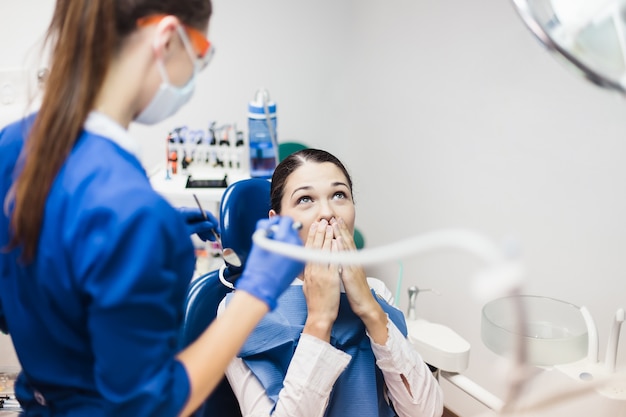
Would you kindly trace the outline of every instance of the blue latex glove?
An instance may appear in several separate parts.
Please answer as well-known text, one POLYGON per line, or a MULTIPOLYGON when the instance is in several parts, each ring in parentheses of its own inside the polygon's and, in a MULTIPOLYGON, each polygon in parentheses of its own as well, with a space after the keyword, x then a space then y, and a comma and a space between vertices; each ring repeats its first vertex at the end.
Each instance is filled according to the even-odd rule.
POLYGON ((197 234, 199 238, 205 241, 215 241, 216 239, 213 231, 219 235, 220 231, 219 226, 219 222, 211 212, 203 210, 207 217, 207 219, 204 218, 203 212, 199 208, 185 207, 176 208, 183 218, 185 223, 188 235, 197 234))
MULTIPOLYGON (((235 285, 237 289, 247 292, 267 304, 271 310, 275 309, 278 298, 302 271, 305 263, 263 249, 253 244, 241 277, 237 280, 235 285)), ((261 228, 266 229, 272 226, 276 226, 276 230, 274 230, 271 239, 283 242, 303 246, 297 230, 292 229, 293 221, 290 217, 275 216, 270 219, 265 219, 257 221, 257 230, 261 228)))

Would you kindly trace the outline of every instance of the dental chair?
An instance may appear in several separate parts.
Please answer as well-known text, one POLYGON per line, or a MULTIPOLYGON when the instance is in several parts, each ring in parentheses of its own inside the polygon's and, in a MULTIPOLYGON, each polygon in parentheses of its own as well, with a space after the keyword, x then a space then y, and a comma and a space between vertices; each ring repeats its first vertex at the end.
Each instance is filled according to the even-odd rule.
MULTIPOLYGON (((240 268, 226 263, 221 269, 212 271, 195 279, 190 285, 184 307, 184 319, 179 338, 179 344, 182 349, 193 342, 208 326, 216 317, 218 306, 225 295, 232 291, 232 283, 240 276, 252 246, 252 235, 256 228, 257 221, 268 216, 270 208, 270 182, 264 179, 252 178, 236 182, 227 187, 222 197, 220 208, 221 238, 222 247, 233 249, 241 261, 240 268)), ((211 416, 230 417, 241 417, 239 406, 235 396, 225 376, 213 392, 192 416, 195 417, 207 417, 211 416)), ((207 361, 212 359, 207 357, 207 361)))

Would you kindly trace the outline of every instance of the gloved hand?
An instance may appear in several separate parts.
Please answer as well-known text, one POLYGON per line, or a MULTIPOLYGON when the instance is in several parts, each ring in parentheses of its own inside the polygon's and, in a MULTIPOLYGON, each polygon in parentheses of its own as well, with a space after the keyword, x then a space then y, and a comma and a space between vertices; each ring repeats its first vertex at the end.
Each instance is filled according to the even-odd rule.
MULTIPOLYGON (((242 290, 265 302, 272 311, 276 307, 277 299, 302 271, 305 263, 263 249, 254 244, 248 256, 244 270, 241 276, 236 282, 235 286, 237 290, 242 290)), ((292 227, 293 221, 290 217, 275 216, 270 219, 264 219, 257 222, 257 230, 275 226, 271 239, 283 242, 303 246, 297 230, 292 227)))
POLYGON ((189 235, 196 234, 204 241, 210 240, 211 241, 215 241, 216 239, 213 231, 219 235, 220 231, 219 226, 219 222, 211 212, 205 210, 201 211, 199 208, 185 207, 176 208, 183 218, 186 226, 187 232, 189 235), (206 215, 207 219, 204 218, 203 211, 206 215))

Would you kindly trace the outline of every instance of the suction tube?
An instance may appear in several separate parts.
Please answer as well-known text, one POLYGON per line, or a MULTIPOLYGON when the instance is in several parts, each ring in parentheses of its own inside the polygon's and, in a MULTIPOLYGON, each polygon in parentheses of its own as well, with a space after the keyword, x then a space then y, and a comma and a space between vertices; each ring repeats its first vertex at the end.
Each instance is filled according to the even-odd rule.
POLYGON ((474 292, 477 297, 484 300, 509 292, 521 285, 523 272, 520 264, 491 241, 482 235, 468 230, 454 229, 436 231, 415 236, 393 243, 375 248, 366 248, 356 251, 329 252, 316 249, 310 249, 273 240, 268 238, 272 231, 259 229, 252 236, 254 243, 265 249, 288 257, 306 262, 314 262, 347 265, 368 265, 406 258, 410 255, 447 248, 460 249, 473 254, 484 261, 489 266, 477 275, 474 283, 474 292))
POLYGON ((438 249, 449 248, 463 249, 482 259, 489 264, 500 263, 507 261, 504 253, 489 240, 479 234, 465 230, 443 230, 416 236, 383 246, 375 248, 366 248, 356 251, 330 252, 317 249, 309 249, 269 239, 266 236, 272 231, 260 229, 255 232, 252 237, 255 244, 267 250, 298 260, 310 262, 323 262, 332 264, 355 265, 367 265, 405 258, 409 255, 438 249))

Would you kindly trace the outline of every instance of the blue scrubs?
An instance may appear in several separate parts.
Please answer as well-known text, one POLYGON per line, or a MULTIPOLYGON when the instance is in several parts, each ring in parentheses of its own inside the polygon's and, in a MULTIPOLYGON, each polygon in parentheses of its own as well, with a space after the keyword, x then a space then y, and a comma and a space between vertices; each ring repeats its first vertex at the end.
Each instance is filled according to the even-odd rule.
MULTIPOLYGON (((153 190, 139 160, 115 141, 101 135, 83 131, 69 157, 54 181, 46 203, 38 250, 34 262, 25 265, 18 260, 20 250, 0 251, 0 328, 11 335, 23 371, 16 384, 15 391, 27 416, 177 416, 188 397, 190 388, 187 374, 181 363, 176 360, 178 330, 182 322, 184 297, 193 272, 195 259, 191 239, 184 234, 184 224, 177 211, 153 190)), ((15 177, 14 168, 24 142, 24 136, 32 122, 32 117, 10 125, 0 132, 0 198, 2 203, 15 177)), ((7 214, 0 212, 0 249, 9 243, 7 214)))

